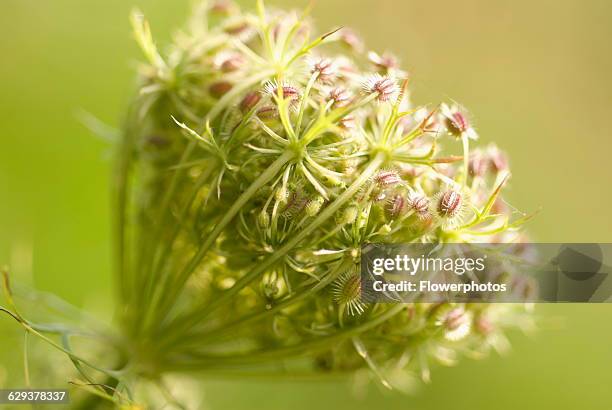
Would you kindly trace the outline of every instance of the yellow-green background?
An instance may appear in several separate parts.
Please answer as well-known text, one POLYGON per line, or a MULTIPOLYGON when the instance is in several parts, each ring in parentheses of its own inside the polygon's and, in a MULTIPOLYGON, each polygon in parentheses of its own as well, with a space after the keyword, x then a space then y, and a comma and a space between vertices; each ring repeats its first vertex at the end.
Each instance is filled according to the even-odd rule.
MULTIPOLYGON (((542 207, 542 211, 529 228, 536 241, 612 241, 611 147, 612 83, 612 3, 608 0, 463 0, 459 1, 373 0, 320 0, 313 11, 322 30, 341 25, 357 28, 374 50, 394 50, 413 75, 413 88, 417 102, 434 102, 450 97, 470 108, 483 141, 495 141, 509 152, 514 172, 509 194, 513 204, 527 212, 542 207)), ((115 125, 131 91, 134 62, 139 55, 130 35, 127 17, 131 7, 137 5, 146 13, 161 44, 169 39, 172 28, 182 23, 189 9, 188 0, 0 0, 0 263, 11 263, 16 277, 58 294, 72 303, 100 310, 111 295, 109 198, 110 146, 92 136, 77 120, 79 110, 85 110, 115 125)), ((508 357, 476 362, 465 359, 458 368, 437 368, 432 383, 414 397, 380 393, 375 387, 357 400, 344 384, 312 384, 208 381, 205 399, 213 409, 304 409, 317 408, 356 409, 530 408, 553 409, 610 409, 612 405, 612 305, 538 306, 538 312, 544 319, 541 330, 531 336, 514 335, 514 348, 508 357)), ((18 365, 21 339, 14 323, 0 316, 0 384, 21 385, 22 373, 18 365)), ((306 2, 278 1, 273 4, 302 7, 306 2)))

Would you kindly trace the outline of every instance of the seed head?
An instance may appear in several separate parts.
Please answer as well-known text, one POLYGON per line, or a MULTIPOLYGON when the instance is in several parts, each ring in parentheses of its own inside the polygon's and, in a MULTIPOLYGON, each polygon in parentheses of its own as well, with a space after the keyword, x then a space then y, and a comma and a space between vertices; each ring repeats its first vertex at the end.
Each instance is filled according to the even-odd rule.
POLYGON ((392 170, 385 170, 380 172, 374 176, 374 182, 380 187, 388 187, 402 182, 401 178, 397 172, 392 170))
POLYGON ((334 63, 331 59, 325 58, 320 58, 312 62, 311 67, 311 74, 315 74, 317 76, 317 80, 323 83, 327 84, 331 82, 336 75, 336 68, 334 63))
POLYGON ((450 189, 445 191, 440 195, 438 200, 436 209, 439 216, 443 218, 453 218, 459 214, 461 210, 463 203, 463 199, 461 194, 457 191, 450 189))
POLYGON ((348 271, 341 275, 333 284, 333 296, 335 301, 341 306, 345 307, 351 316, 363 313, 365 305, 360 301, 361 291, 361 277, 355 272, 348 271))
POLYGON ((264 92, 274 98, 279 96, 279 92, 281 94, 283 99, 289 100, 291 102, 297 102, 300 97, 300 93, 297 87, 287 82, 283 82, 282 84, 279 84, 275 81, 268 81, 264 86, 264 92))
POLYGON ((429 215, 430 200, 426 197, 420 194, 412 193, 408 200, 408 205, 415 213, 420 219, 426 219, 429 215))
POLYGON ((336 87, 331 90, 328 95, 328 99, 333 102, 332 106, 337 108, 346 106, 350 103, 351 95, 349 91, 342 87, 336 87))
POLYGON ((287 202, 289 195, 287 188, 284 187, 284 186, 280 186, 282 187, 277 188, 274 194, 276 202, 277 201, 283 203, 287 202))
POLYGON ((400 89, 395 79, 388 76, 382 76, 377 73, 368 77, 363 83, 363 89, 366 94, 377 94, 377 98, 379 102, 385 102, 394 100, 400 92, 400 89))
POLYGON ((475 131, 472 127, 465 113, 460 110, 458 106, 454 105, 449 107, 447 104, 441 104, 440 110, 445 122, 446 127, 449 133, 457 138, 465 136, 473 139, 477 139, 477 135, 475 131))
POLYGON ((389 203, 387 209, 391 217, 396 218, 402 214, 403 214, 406 209, 408 205, 407 199, 401 194, 396 194, 389 203))

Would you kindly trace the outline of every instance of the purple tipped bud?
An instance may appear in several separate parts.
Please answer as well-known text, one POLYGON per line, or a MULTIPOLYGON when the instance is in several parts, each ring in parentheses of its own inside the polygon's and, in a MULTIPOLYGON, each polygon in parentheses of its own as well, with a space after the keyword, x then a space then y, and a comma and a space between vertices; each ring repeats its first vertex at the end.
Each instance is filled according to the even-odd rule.
POLYGON ((393 69, 397 69, 399 66, 397 58, 393 55, 389 53, 385 53, 380 55, 372 51, 368 53, 368 60, 379 70, 383 72, 387 72, 393 69))
POLYGON ((257 110, 256 114, 259 118, 263 120, 267 120, 275 118, 278 114, 277 108, 271 105, 267 105, 262 107, 257 110))
POLYGON ((333 107, 343 107, 347 105, 350 101, 351 96, 349 92, 345 89, 341 87, 338 87, 331 90, 328 96, 329 100, 333 102, 333 107))
POLYGON ((343 28, 340 32, 340 39, 343 43, 354 51, 358 52, 362 52, 364 47, 363 42, 359 36, 352 30, 348 28, 343 28))
POLYGON ((338 124, 340 128, 344 129, 345 130, 351 130, 355 128, 356 124, 356 120, 354 116, 346 116, 341 119, 340 119, 338 124))
POLYGON ((417 194, 413 194, 409 199, 408 203, 411 209, 416 213, 418 217, 422 219, 426 218, 429 214, 429 209, 430 201, 427 197, 417 194))
POLYGON ((476 319, 476 330, 481 334, 485 336, 491 334, 494 330, 494 326, 488 318, 484 316, 481 316, 476 319))
POLYGON ((508 159, 506 155, 495 146, 490 146, 486 152, 489 160, 489 164, 492 170, 497 173, 507 171, 509 167, 508 164, 508 159))
POLYGON ((485 175, 488 169, 488 162, 484 155, 483 155, 481 151, 476 151, 470 156, 469 163, 469 173, 474 176, 478 176, 479 177, 485 175))
POLYGON ((220 81, 210 85, 209 90, 209 91, 212 96, 216 98, 220 98, 232 89, 233 85, 231 83, 224 81, 220 81))
POLYGON ((257 103, 261 100, 261 96, 260 93, 256 92, 251 92, 247 94, 246 94, 244 98, 242 100, 239 105, 239 109, 244 113, 248 112, 255 107, 257 103))
POLYGON ((244 57, 240 54, 236 53, 220 53, 215 59, 215 64, 221 71, 226 72, 232 72, 237 70, 244 66, 246 61, 244 57))
POLYGON ((228 0, 215 0, 211 5, 209 9, 211 13, 223 15, 229 15, 236 11, 236 5, 232 2, 228 0))
POLYGON ((297 87, 289 84, 282 84, 279 91, 279 85, 275 82, 268 82, 264 87, 264 91, 272 96, 278 96, 280 91, 283 99, 291 100, 289 101, 294 102, 300 99, 300 93, 297 87))
POLYGON ((326 58, 322 58, 314 62, 312 66, 311 73, 317 75, 317 79, 322 82, 328 83, 332 80, 335 75, 336 70, 334 64, 332 60, 326 58))
POLYGON ((406 198, 403 196, 398 194, 391 200, 388 207, 388 211, 391 216, 395 218, 402 214, 405 210, 408 204, 406 198))
POLYGON ((396 97, 399 92, 399 88, 396 81, 389 77, 385 77, 375 74, 375 75, 367 79, 364 83, 363 87, 365 92, 371 94, 378 94, 378 101, 382 102, 386 102, 391 100, 396 97))
POLYGON ((380 171, 374 178, 375 183, 380 186, 383 187, 394 185, 402 182, 402 181, 399 175, 396 171, 380 171))
POLYGON ((460 112, 453 112, 448 120, 447 124, 452 134, 460 134, 467 131, 469 128, 469 123, 466 117, 460 112))
POLYGON ((462 196, 459 192, 452 190, 448 190, 443 193, 439 198, 436 210, 441 217, 452 218, 458 214, 461 210, 463 200, 462 196))

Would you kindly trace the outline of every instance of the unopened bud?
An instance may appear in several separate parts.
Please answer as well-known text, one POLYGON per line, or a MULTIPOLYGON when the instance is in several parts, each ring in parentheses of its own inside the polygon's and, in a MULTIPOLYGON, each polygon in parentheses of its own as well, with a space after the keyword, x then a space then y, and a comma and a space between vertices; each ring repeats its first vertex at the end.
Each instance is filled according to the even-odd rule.
POLYGON ((357 218, 359 210, 356 206, 350 206, 346 208, 345 208, 340 217, 339 222, 341 224, 350 224, 354 222, 357 218))
POLYGON ((374 178, 375 183, 381 187, 386 187, 394 185, 399 183, 402 181, 398 173, 395 171, 384 170, 379 172, 374 178))
POLYGON ((308 216, 312 217, 317 215, 319 212, 321 208, 324 203, 324 198, 319 195, 318 196, 313 199, 314 200, 309 201, 305 208, 305 212, 308 216))
POLYGON ((267 210, 262 210, 258 215, 257 219, 259 226, 263 228, 267 228, 269 226, 270 220, 269 214, 265 211, 267 210))
POLYGON ((260 93, 256 92, 250 92, 244 96, 239 105, 239 107, 242 113, 246 113, 248 112, 255 107, 257 103, 261 100, 261 96, 260 93))
POLYGON ((216 98, 220 98, 232 89, 232 84, 226 81, 220 81, 210 85, 209 90, 209 91, 212 96, 216 98))
POLYGON ((287 187, 281 186, 275 192, 275 200, 279 202, 286 202, 288 197, 288 192, 286 188, 287 187))
POLYGON ((461 210, 462 205, 463 201, 462 195, 458 192, 454 190, 450 189, 442 193, 439 197, 436 209, 439 216, 445 218, 452 218, 456 216, 461 210))

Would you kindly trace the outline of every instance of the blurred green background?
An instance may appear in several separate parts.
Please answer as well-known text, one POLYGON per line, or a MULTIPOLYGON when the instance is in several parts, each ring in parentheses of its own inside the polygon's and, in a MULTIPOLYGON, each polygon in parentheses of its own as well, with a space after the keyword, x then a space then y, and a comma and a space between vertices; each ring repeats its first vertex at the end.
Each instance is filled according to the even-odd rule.
MULTIPOLYGON (((319 0, 313 14, 321 31, 340 25, 353 27, 364 36, 372 50, 394 50, 412 75, 415 100, 421 103, 453 98, 471 109, 483 142, 494 141, 509 152, 514 172, 509 196, 514 206, 530 212, 541 206, 543 210, 529 228, 534 240, 545 242, 612 242, 612 182, 610 116, 612 109, 612 55, 609 42, 612 37, 612 2, 605 0, 424 1, 404 0, 319 0)), ((9 264, 17 278, 91 310, 104 311, 111 297, 109 178, 112 163, 110 145, 92 135, 77 119, 83 109, 110 124, 117 124, 132 90, 134 61, 140 57, 129 31, 128 16, 131 6, 139 6, 149 18, 160 45, 169 40, 172 30, 183 22, 190 8, 188 0, 1 0, 0 9, 0 264, 9 264)), ((543 326, 534 336, 514 335, 511 355, 476 362, 465 359, 458 368, 436 368, 432 382, 413 397, 381 392, 374 386, 357 398, 344 383, 317 384, 209 381, 205 385, 205 399, 211 409, 303 409, 318 408, 355 409, 529 408, 552 409, 609 409, 612 404, 612 306, 606 305, 538 306, 543 326)), ((19 359, 21 335, 13 321, 0 316, 0 385, 23 385, 19 359)), ((306 1, 276 0, 273 5, 303 7, 306 1)))

